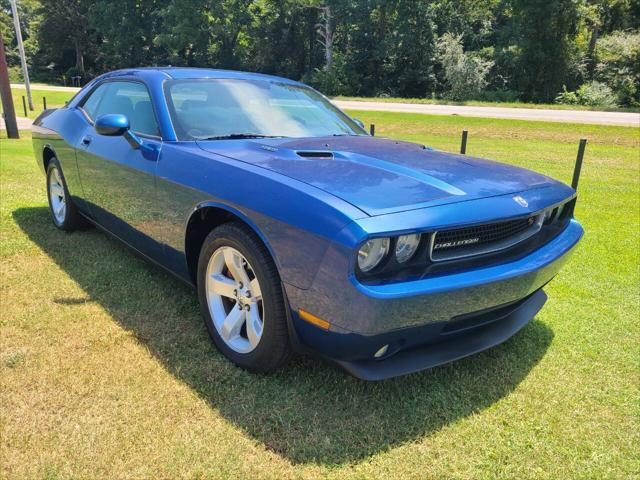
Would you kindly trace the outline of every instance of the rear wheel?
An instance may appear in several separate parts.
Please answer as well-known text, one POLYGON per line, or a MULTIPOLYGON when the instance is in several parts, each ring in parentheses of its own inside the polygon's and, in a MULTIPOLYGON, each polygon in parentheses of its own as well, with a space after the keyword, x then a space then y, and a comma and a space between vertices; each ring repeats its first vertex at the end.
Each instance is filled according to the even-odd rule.
POLYGON ((53 157, 47 164, 46 179, 47 177, 47 191, 50 210, 54 224, 57 228, 67 231, 73 231, 83 225, 84 220, 78 212, 70 196, 57 158, 53 157))
POLYGON ((218 349, 228 358, 241 367, 254 372, 271 372, 285 363, 291 352, 287 329, 285 306, 281 283, 274 263, 268 251, 254 232, 239 222, 231 222, 223 225, 213 230, 204 241, 200 255, 198 267, 198 294, 202 311, 208 331, 218 349))

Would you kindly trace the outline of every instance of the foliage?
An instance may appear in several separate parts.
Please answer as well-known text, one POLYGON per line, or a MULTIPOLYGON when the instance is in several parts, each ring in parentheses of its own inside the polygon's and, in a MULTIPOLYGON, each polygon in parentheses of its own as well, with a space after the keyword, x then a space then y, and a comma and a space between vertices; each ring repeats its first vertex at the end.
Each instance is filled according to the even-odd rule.
POLYGON ((575 105, 579 104, 579 97, 575 91, 567 91, 566 87, 567 86, 563 85, 563 90, 557 96, 555 100, 557 104, 575 105))
POLYGON ((576 104, 588 106, 609 107, 613 107, 617 106, 616 101, 616 97, 611 88, 601 82, 595 81, 584 83, 576 92, 568 91, 564 85, 563 90, 556 98, 556 102, 562 104, 576 104))
POLYGON ((457 36, 447 33, 439 39, 437 45, 439 57, 442 64, 445 78, 449 87, 447 96, 454 100, 463 100, 475 97, 483 90, 487 83, 486 77, 493 65, 493 61, 487 61, 464 52, 462 45, 462 36, 457 36))
POLYGON ((520 69, 516 82, 519 90, 523 91, 525 100, 544 102, 552 100, 563 84, 572 82, 571 58, 575 51, 570 39, 577 33, 578 17, 577 1, 573 0, 513 0, 513 24, 516 31, 516 41, 520 48, 518 62, 520 69))
POLYGON ((579 103, 583 105, 596 106, 602 106, 609 107, 616 106, 616 99, 611 88, 604 84, 597 81, 592 81, 582 85, 577 92, 579 103))
POLYGON ((611 87, 617 94, 619 104, 640 106, 640 31, 630 32, 616 31, 609 35, 602 37, 598 40, 596 49, 597 61, 595 68, 595 78, 611 87))
MULTIPOLYGON (((311 82, 329 94, 402 97, 499 99, 544 102, 552 101, 565 84, 571 92, 592 79, 610 86, 622 106, 640 104, 638 51, 640 20, 640 3, 636 0, 222 0, 171 0, 20 0, 19 5, 25 46, 34 79, 59 82, 73 68, 86 81, 107 70, 133 66, 166 65, 227 68, 263 72, 311 82), (330 45, 321 38, 327 25, 331 31, 330 45)), ((5 39, 10 67, 19 65, 8 0, 0 0, 0 31, 5 39)))

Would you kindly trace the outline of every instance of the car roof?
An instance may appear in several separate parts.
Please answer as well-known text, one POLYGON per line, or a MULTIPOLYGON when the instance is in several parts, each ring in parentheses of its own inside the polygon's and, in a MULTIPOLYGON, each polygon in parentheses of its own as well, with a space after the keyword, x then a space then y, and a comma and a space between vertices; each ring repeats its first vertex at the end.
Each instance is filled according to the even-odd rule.
POLYGON ((295 85, 302 85, 301 83, 281 77, 258 73, 218 69, 183 67, 177 67, 168 66, 164 67, 143 67, 122 69, 106 73, 100 76, 97 80, 101 80, 114 77, 123 76, 139 76, 148 79, 156 76, 163 79, 196 79, 217 78, 270 81, 295 85))

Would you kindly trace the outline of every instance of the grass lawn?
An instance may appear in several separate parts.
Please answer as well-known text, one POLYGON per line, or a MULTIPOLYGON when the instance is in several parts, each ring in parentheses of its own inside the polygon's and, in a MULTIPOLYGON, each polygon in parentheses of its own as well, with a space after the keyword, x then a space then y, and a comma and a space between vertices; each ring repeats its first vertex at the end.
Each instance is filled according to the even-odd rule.
MULTIPOLYGON (((75 92, 61 91, 56 91, 41 89, 36 89, 32 88, 32 98, 34 106, 34 111, 29 111, 27 102, 27 116, 32 119, 36 118, 44 109, 43 101, 43 97, 46 97, 47 105, 48 108, 54 108, 63 106, 65 102, 72 98, 75 92)), ((27 101, 25 88, 12 88, 12 95, 16 116, 20 117, 24 117, 24 110, 22 100, 23 95, 27 101)), ((0 102, 0 112, 3 110, 0 102)))
POLYGON ((462 101, 455 101, 443 99, 421 98, 380 97, 360 97, 338 96, 333 98, 334 100, 357 101, 366 101, 392 103, 426 104, 439 105, 459 105, 516 108, 549 109, 564 110, 581 110, 602 111, 625 112, 639 112, 640 108, 630 107, 601 107, 582 105, 548 104, 517 102, 496 102, 472 100, 462 101))
POLYGON ((537 318, 504 345, 440 368, 380 383, 363 383, 316 359, 298 358, 274 376, 254 376, 235 368, 218 353, 208 339, 193 292, 95 229, 68 234, 55 230, 46 207, 44 179, 36 167, 27 133, 21 140, 0 140, 0 193, 1 318, 0 331, 0 476, 4 478, 362 478, 485 478, 638 478, 640 471, 640 359, 639 348, 640 140, 638 129, 371 112, 351 112, 367 123, 376 123, 378 134, 417 141, 445 150, 458 150, 461 129, 469 128, 468 152, 525 166, 569 182, 579 137, 589 137, 576 214, 587 233, 566 267, 546 289, 550 299, 537 318))

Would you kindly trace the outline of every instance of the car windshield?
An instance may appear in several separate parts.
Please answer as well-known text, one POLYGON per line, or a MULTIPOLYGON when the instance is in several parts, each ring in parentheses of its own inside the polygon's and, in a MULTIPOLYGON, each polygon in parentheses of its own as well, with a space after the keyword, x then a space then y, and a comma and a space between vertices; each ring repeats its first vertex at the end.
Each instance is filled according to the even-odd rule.
POLYGON ((272 81, 228 79, 199 79, 195 80, 176 80, 166 83, 165 91, 176 133, 180 140, 201 140, 206 139, 219 140, 245 138, 283 137, 308 137, 362 135, 366 133, 359 125, 335 107, 325 98, 311 88, 272 81))

